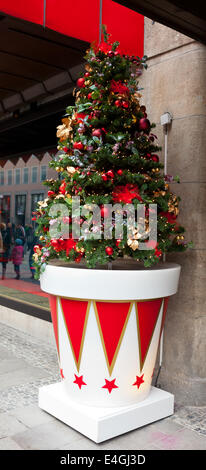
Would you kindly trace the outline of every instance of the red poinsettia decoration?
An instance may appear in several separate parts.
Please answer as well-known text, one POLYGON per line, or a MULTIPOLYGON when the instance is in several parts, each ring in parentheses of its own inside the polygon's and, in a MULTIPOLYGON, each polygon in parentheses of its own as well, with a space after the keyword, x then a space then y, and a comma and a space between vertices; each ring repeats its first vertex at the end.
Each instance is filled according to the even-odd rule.
POLYGON ((64 250, 66 251, 66 252, 67 257, 69 253, 73 248, 75 251, 76 245, 76 243, 74 239, 73 238, 65 239, 60 238, 58 239, 51 239, 51 245, 54 249, 56 252, 60 252, 64 250))
POLYGON ((111 44, 108 42, 101 41, 98 45, 93 45, 93 48, 96 54, 99 50, 107 55, 108 53, 109 55, 113 53, 117 54, 121 54, 119 46, 116 47, 115 52, 112 51, 112 44, 111 44))
POLYGON ((117 93, 123 95, 129 95, 130 92, 128 87, 121 82, 121 80, 117 81, 113 80, 112 79, 110 88, 112 92, 117 93))
POLYGON ((86 117, 88 114, 82 113, 76 113, 76 119, 78 123, 84 122, 83 121, 86 117))
POLYGON ((142 199, 139 193, 139 189, 137 185, 129 184, 124 185, 126 186, 117 186, 114 190, 112 194, 113 200, 115 202, 132 203, 133 199, 137 199, 142 202, 142 199))

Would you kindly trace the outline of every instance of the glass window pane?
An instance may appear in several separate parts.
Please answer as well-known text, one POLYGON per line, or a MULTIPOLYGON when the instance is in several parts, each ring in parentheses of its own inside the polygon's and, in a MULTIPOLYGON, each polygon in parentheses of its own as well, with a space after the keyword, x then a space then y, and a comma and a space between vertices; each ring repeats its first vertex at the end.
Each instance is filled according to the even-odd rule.
POLYGON ((8 185, 12 185, 12 169, 11 169, 9 170, 8 171, 8 175, 7 173, 8 179, 8 185))
POLYGON ((0 172, 0 185, 4 185, 4 172, 2 169, 0 172))
POLYGON ((37 183, 37 167, 32 167, 32 183, 37 183))
POLYGON ((26 201, 26 195, 16 195, 15 202, 15 222, 24 225, 25 223, 25 219, 26 201))
POLYGON ((45 166, 41 166, 41 181, 44 181, 47 177, 47 167, 45 166))
POLYGON ((24 184, 28 184, 28 181, 29 177, 28 179, 29 173, 28 172, 28 168, 24 168, 23 171, 23 182, 24 184))
POLYGON ((15 183, 16 185, 20 184, 20 169, 15 169, 15 183))

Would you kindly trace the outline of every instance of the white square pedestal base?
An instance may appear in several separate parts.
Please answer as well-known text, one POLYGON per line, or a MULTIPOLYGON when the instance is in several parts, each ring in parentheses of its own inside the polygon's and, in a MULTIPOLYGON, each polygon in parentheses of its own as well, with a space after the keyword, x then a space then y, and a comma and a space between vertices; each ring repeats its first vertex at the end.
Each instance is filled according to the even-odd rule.
POLYGON ((101 408, 82 405, 68 399, 61 382, 55 384, 44 386, 39 389, 39 407, 92 440, 97 443, 101 442, 161 419, 173 414, 174 410, 174 395, 152 386, 149 396, 144 401, 130 406, 114 408, 101 408))

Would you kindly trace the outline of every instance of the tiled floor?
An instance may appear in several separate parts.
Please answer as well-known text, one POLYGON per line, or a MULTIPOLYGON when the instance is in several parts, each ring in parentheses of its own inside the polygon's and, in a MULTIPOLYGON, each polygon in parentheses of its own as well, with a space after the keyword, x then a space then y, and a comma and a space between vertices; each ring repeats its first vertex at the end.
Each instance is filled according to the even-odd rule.
POLYGON ((0 323, 0 450, 16 450, 20 449, 27 450, 31 449, 38 450, 44 449, 79 450, 109 449, 118 450, 144 450, 156 449, 165 450, 206 450, 206 407, 176 407, 175 414, 172 416, 100 444, 96 444, 41 410, 38 406, 38 390, 41 385, 52 383, 60 380, 55 347, 45 343, 27 334, 0 323))

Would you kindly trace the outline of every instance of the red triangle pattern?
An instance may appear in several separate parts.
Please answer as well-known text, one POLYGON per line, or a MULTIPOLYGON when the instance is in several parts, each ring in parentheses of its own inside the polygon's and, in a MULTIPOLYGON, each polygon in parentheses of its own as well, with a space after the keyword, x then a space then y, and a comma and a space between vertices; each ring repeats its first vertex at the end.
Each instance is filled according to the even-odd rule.
POLYGON ((136 303, 137 307, 137 317, 138 329, 140 345, 140 359, 141 369, 142 369, 148 350, 153 334, 154 330, 159 314, 162 302, 162 298, 158 299, 143 301, 139 301, 136 303))
POLYGON ((56 343, 58 354, 59 356, 59 346, 58 329, 58 324, 57 307, 57 297, 53 295, 49 294, 49 299, 51 315, 54 332, 56 343))
POLYGON ((131 302, 122 303, 108 302, 100 302, 96 301, 96 314, 97 312, 99 322, 101 337, 108 362, 110 368, 122 336, 123 331, 128 314, 130 310, 131 302))
POLYGON ((88 306, 88 301, 70 300, 72 299, 61 298, 61 304, 66 326, 75 361, 78 369, 79 368, 79 364, 81 357, 81 352, 83 344, 83 336, 88 306))

